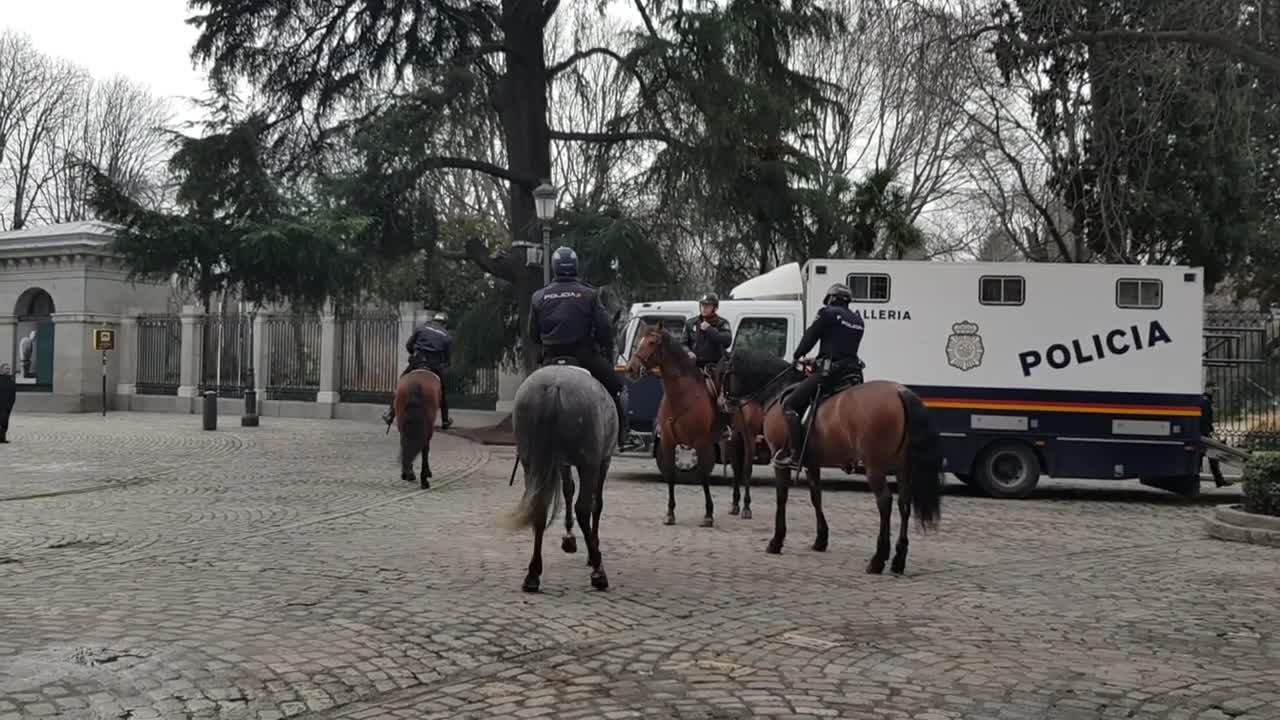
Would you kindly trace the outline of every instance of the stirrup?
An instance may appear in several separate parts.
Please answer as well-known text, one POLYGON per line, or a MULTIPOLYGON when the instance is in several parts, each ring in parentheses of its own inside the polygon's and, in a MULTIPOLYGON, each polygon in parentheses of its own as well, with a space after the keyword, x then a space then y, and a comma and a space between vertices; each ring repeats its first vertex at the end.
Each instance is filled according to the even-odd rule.
POLYGON ((794 470, 799 469, 799 463, 791 454, 788 450, 781 450, 773 457, 773 467, 780 469, 789 469, 794 470))

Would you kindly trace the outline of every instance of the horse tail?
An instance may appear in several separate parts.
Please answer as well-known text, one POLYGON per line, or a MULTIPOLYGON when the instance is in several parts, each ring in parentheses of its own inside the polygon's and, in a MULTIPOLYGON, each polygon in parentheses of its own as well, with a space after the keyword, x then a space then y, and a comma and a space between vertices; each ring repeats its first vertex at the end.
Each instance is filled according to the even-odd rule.
POLYGON ((401 465, 411 465, 422 451, 426 443, 427 422, 426 399, 422 385, 414 379, 409 378, 406 393, 404 412, 400 419, 401 465))
POLYGON ((527 469, 527 481, 523 495, 517 507, 508 518, 506 524, 511 530, 531 527, 535 517, 545 517, 545 526, 550 527, 559 510, 561 491, 559 440, 557 424, 561 413, 561 397, 559 388, 552 384, 543 386, 544 395, 533 404, 535 409, 530 418, 519 418, 520 432, 527 440, 519 444, 519 454, 527 469))
POLYGON ((899 392, 904 411, 907 455, 905 461, 913 509, 922 528, 927 529, 936 527, 940 517, 943 458, 939 433, 931 415, 919 397, 908 389, 904 388, 899 392))

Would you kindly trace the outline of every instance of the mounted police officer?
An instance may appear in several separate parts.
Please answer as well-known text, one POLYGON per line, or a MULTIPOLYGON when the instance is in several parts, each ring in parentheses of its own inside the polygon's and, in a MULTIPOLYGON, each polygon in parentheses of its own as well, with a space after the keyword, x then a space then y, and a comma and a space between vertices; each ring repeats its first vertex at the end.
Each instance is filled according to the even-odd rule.
POLYGON ((535 292, 532 296, 529 323, 531 341, 542 348, 542 362, 549 362, 558 357, 572 357, 605 387, 614 400, 619 420, 618 451, 630 450, 626 418, 621 396, 623 385, 613 368, 614 342, 613 331, 598 291, 578 278, 578 257, 569 247, 560 247, 554 253, 551 260, 554 279, 551 284, 535 292))
POLYGON ((774 460, 775 467, 795 469, 799 467, 803 430, 801 417, 819 388, 828 389, 842 378, 862 367, 858 352, 864 332, 864 322, 859 312, 848 307, 852 300, 852 293, 846 285, 837 283, 829 288, 815 319, 806 331, 792 357, 797 362, 819 342, 821 346, 817 356, 818 369, 798 384, 784 402, 784 414, 788 429, 788 446, 777 454, 774 460))
MULTIPOLYGON (((700 314, 686 323, 683 341, 698 368, 711 375, 718 388, 720 380, 720 367, 727 349, 732 344, 732 336, 729 322, 718 315, 719 300, 716 295, 709 293, 701 297, 699 306, 700 314)), ((729 416, 725 409, 718 405, 719 422, 728 434, 729 416)))
MULTIPOLYGON (((427 369, 439 376, 441 383, 441 392, 440 407, 443 429, 448 429, 454 425, 450 417, 445 387, 446 375, 445 370, 450 366, 452 343, 452 339, 447 329, 448 318, 444 312, 437 312, 431 320, 416 328, 410 339, 406 344, 406 349, 410 357, 408 365, 401 376, 417 369, 427 369)), ((389 425, 394 420, 394 403, 383 415, 383 419, 389 425)))

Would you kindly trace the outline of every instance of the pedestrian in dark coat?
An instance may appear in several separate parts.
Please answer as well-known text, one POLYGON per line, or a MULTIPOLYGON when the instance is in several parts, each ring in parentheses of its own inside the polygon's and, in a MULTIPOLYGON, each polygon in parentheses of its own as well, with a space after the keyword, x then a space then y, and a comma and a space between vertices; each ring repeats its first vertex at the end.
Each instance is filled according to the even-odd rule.
POLYGON ((12 373, 12 368, 7 364, 0 364, 0 443, 8 443, 7 435, 10 416, 16 400, 16 388, 15 379, 12 373))

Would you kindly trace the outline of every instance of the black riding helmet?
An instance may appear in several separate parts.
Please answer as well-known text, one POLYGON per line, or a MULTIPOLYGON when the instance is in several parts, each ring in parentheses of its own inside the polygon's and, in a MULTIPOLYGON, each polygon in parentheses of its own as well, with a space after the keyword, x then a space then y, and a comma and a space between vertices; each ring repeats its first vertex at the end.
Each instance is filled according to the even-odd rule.
POLYGON ((553 254, 551 263, 554 275, 557 277, 576 277, 578 274, 578 258, 575 251, 570 248, 562 246, 557 249, 553 254))
POLYGON ((717 296, 713 293, 707 293, 700 299, 699 304, 702 305, 710 305, 716 308, 719 306, 719 301, 717 296))
POLYGON ((823 300, 824 305, 840 304, 847 305, 852 302, 852 293, 848 286, 841 283, 837 283, 830 286, 823 300))

